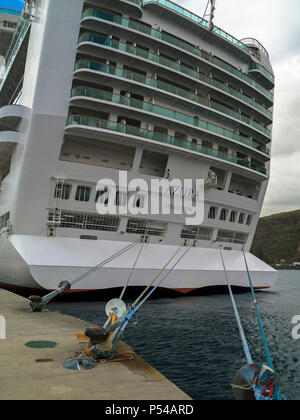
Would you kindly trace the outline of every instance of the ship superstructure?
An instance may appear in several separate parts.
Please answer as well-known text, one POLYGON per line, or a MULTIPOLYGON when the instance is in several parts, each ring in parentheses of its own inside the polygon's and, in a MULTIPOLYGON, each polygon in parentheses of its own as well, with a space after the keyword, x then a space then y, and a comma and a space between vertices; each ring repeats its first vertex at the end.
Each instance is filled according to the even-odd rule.
MULTIPOLYGON (((251 38, 240 41, 200 17, 169 1, 161 0, 36 0, 27 2, 6 52, 0 87, 0 168, 1 180, 0 203, 0 227, 2 231, 0 263, 0 281, 5 287, 35 288, 54 290, 60 280, 71 280, 129 243, 142 238, 145 244, 131 281, 131 286, 143 286, 160 270, 179 246, 187 246, 194 240, 194 247, 169 277, 164 287, 185 293, 205 287, 225 285, 225 279, 219 249, 223 245, 228 274, 233 285, 243 287, 248 286, 242 251, 249 252, 261 210, 269 179, 274 79, 268 53, 258 41, 251 38), (99 179, 109 178, 117 182, 120 171, 126 171, 128 179, 142 178, 149 183, 151 179, 205 179, 205 216, 203 224, 198 226, 185 225, 183 217, 174 215, 99 215, 96 210, 96 204, 104 192, 95 188, 99 179)), ((137 249, 133 249, 87 279, 74 290, 99 290, 121 287, 134 265, 137 249)), ((273 286, 277 272, 250 254, 247 255, 255 287, 264 288, 273 286)), ((135 207, 141 209, 144 201, 142 195, 136 199, 135 207)), ((122 201, 120 192, 116 205, 122 201)))

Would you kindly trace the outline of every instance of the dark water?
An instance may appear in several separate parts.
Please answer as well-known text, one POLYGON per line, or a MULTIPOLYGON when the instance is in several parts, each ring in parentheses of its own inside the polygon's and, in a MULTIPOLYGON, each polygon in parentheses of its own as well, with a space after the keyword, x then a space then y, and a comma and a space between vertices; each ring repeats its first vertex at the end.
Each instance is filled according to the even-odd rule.
MULTIPOLYGON (((124 339, 141 356, 194 399, 199 400, 228 400, 233 399, 231 384, 237 370, 246 363, 229 296, 223 295, 161 299, 149 301, 142 308, 138 316, 138 326, 131 324, 127 329, 124 339)), ((261 292, 257 295, 266 333, 276 369, 280 376, 282 384, 281 389, 289 399, 300 400, 300 341, 293 340, 291 333, 293 327, 291 320, 296 315, 300 315, 300 271, 280 271, 278 284, 270 291, 261 292)), ((265 361, 250 293, 236 295, 236 299, 254 361, 259 362, 265 361)), ((105 302, 80 302, 66 303, 56 302, 51 304, 52 308, 102 326, 105 319, 104 312, 105 302)))

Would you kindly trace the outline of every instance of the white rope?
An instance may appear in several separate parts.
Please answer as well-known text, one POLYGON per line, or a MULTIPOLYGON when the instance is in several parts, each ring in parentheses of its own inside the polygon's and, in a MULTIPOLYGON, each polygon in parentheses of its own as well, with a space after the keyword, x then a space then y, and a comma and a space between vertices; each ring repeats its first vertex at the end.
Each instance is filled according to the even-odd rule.
POLYGON ((253 364, 253 360, 251 355, 243 328, 234 297, 230 283, 228 278, 222 251, 221 246, 220 248, 220 252, 226 281, 229 291, 234 311, 241 338, 244 350, 248 364, 251 365, 253 364))
POLYGON ((123 299, 123 297, 128 286, 130 282, 133 275, 133 273, 136 267, 137 263, 142 251, 145 244, 144 242, 143 242, 138 253, 135 261, 130 274, 128 278, 127 282, 124 286, 120 295, 119 299, 123 299))

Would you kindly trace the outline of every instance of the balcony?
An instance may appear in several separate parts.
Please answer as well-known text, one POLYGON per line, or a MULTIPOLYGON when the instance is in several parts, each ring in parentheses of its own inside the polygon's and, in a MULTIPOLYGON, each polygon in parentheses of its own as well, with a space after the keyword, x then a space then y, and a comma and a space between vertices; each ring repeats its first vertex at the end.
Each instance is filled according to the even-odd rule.
POLYGON ((251 74, 256 78, 258 82, 262 83, 268 86, 269 89, 273 89, 275 85, 275 77, 259 63, 253 62, 253 63, 249 65, 249 74, 251 74))
POLYGON ((16 89, 20 83, 20 77, 24 72, 27 53, 27 47, 29 39, 29 30, 31 26, 31 22, 22 18, 19 23, 5 58, 5 67, 3 73, 1 74, 0 91, 0 106, 8 104, 13 96, 16 89), (16 75, 20 76, 16 77, 16 75))
POLYGON ((83 33, 79 39, 79 46, 80 50, 84 46, 83 43, 88 42, 101 45, 108 48, 131 54, 144 60, 146 59, 153 63, 163 66, 171 71, 176 71, 182 74, 183 78, 185 76, 191 77, 203 84, 204 83, 216 88, 240 101, 242 101, 247 105, 249 105, 257 111, 263 114, 267 119, 268 124, 272 123, 272 113, 263 106, 246 96, 222 83, 208 77, 205 77, 199 72, 176 62, 176 61, 168 59, 157 54, 148 52, 143 49, 131 46, 121 42, 93 34, 94 33, 83 33))
POLYGON ((17 27, 20 14, 20 11, 8 9, 0 8, 0 55, 5 57, 8 48, 10 44, 13 37, 15 31, 17 27))
POLYGON ((20 139, 20 133, 11 131, 3 131, 1 132, 0 133, 0 180, 4 179, 3 178, 7 173, 10 164, 11 158, 17 144, 19 143, 20 139))
POLYGON ((18 16, 22 15, 21 14, 21 10, 5 8, 0 8, 0 14, 8 14, 18 16))
POLYGON ((128 1, 137 5, 141 8, 143 7, 143 0, 127 0, 128 3, 128 1))
POLYGON ((231 140, 251 148, 258 152, 267 156, 269 154, 266 148, 259 144, 251 140, 237 134, 236 133, 213 124, 185 114, 172 110, 168 108, 124 96, 118 95, 95 89, 83 87, 77 87, 72 90, 71 95, 71 102, 80 99, 82 96, 90 99, 95 99, 120 105, 123 107, 132 108, 136 110, 145 111, 157 115, 159 118, 171 120, 200 129, 211 135, 231 140))
POLYGON ((18 127, 22 119, 27 117, 29 112, 28 109, 22 106, 18 105, 7 105, 9 106, 5 106, 0 109, 0 132, 3 131, 18 131, 18 127))
MULTIPOLYGON (((183 100, 188 100, 193 102, 200 107, 200 111, 204 112, 210 109, 213 116, 215 110, 229 117, 231 122, 233 117, 237 122, 239 121, 247 130, 252 131, 250 135, 258 135, 257 131, 263 134, 267 137, 267 141, 271 141, 271 132, 265 127, 235 111, 212 100, 210 101, 200 97, 191 91, 175 87, 174 85, 152 78, 147 77, 143 75, 116 67, 106 65, 92 61, 84 60, 79 60, 75 66, 75 71, 81 69, 88 69, 103 73, 107 75, 114 76, 143 84, 153 89, 154 88, 177 96, 183 100)), ((236 127, 238 128, 240 124, 236 123, 236 127)), ((209 77, 207 81, 212 81, 209 77)))
POLYGON ((183 151, 188 150, 193 153, 216 159, 228 163, 234 164, 252 171, 257 174, 262 175, 265 180, 268 175, 266 169, 252 164, 251 162, 240 159, 235 156, 223 153, 217 150, 211 149, 186 141, 151 131, 123 124, 91 117, 77 115, 75 116, 69 116, 66 125, 66 134, 70 134, 74 135, 74 131, 73 127, 81 128, 78 135, 82 137, 84 129, 95 129, 108 132, 116 132, 126 137, 131 136, 145 139, 154 143, 161 143, 183 151))
POLYGON ((96 3, 96 6, 107 8, 111 10, 115 11, 118 13, 129 15, 139 19, 142 17, 143 11, 142 12, 143 4, 143 0, 92 0, 88 2, 85 3, 96 3))
POLYGON ((190 53, 207 61, 207 64, 216 66, 216 68, 224 70, 238 79, 247 83, 247 85, 253 88, 265 97, 268 101, 270 107, 273 103, 273 94, 241 71, 211 55, 195 46, 188 43, 173 36, 154 29, 144 24, 103 11, 95 9, 88 9, 82 14, 83 19, 90 17, 92 17, 113 23, 121 26, 125 28, 132 29, 145 35, 165 42, 183 50, 183 53, 188 54, 190 53))

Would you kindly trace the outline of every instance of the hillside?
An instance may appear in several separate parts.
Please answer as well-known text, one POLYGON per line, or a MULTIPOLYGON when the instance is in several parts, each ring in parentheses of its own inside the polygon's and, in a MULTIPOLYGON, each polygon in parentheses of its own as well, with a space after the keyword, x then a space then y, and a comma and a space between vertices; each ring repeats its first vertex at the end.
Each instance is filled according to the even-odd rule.
POLYGON ((280 264, 286 265, 293 264, 293 262, 300 262, 300 210, 290 212, 277 214, 260 219, 252 247, 251 252, 259 258, 271 265, 280 264))

